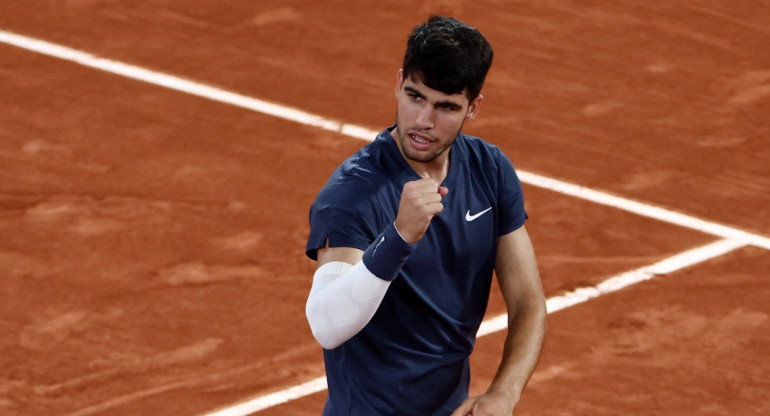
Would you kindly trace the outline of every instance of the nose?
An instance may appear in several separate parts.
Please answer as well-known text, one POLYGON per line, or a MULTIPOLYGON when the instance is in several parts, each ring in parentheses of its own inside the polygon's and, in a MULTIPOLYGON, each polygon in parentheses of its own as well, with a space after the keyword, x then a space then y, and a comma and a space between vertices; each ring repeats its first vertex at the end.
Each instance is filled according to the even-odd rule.
POLYGON ((429 105, 424 105, 419 110, 416 121, 417 126, 422 129, 430 129, 434 127, 434 109, 429 105))

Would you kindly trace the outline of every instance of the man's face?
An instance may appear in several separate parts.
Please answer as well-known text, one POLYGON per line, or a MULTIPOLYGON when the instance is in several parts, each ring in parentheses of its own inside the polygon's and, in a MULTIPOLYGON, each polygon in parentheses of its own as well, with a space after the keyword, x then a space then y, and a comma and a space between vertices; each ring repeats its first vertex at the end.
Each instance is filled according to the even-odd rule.
POLYGON ((403 77, 403 73, 399 71, 396 88, 397 108, 397 140, 400 150, 407 159, 418 163, 444 162, 448 156, 448 150, 454 142, 460 132, 465 121, 473 119, 478 111, 483 96, 477 97, 474 101, 469 103, 467 96, 463 93, 449 95, 426 86, 420 80, 403 77))

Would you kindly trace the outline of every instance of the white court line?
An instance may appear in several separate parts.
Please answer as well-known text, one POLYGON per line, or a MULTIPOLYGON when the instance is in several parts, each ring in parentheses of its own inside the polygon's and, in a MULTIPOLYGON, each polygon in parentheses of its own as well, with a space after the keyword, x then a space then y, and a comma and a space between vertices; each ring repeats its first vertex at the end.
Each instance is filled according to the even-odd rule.
MULTIPOLYGON (((653 264, 623 273, 610 278, 592 287, 581 288, 563 295, 550 298, 546 301, 548 314, 582 303, 595 298, 650 279, 656 276, 668 274, 722 255, 746 245, 745 243, 728 239, 724 239, 707 245, 683 252, 653 264)), ((323 376, 287 389, 262 396, 207 414, 202 416, 246 416, 282 404, 326 390, 327 386, 325 377, 323 376)), ((477 338, 507 329, 507 315, 503 314, 484 321, 477 333, 477 338)))
POLYGON ((264 114, 307 125, 348 135, 364 136, 369 133, 365 129, 355 126, 349 125, 299 110, 242 95, 163 73, 120 62, 99 57, 92 54, 44 41, 0 30, 0 42, 49 56, 62 59, 117 75, 213 100, 252 110, 264 114))
MULTIPOLYGON (((519 176, 524 183, 642 215, 727 239, 700 248, 682 253, 661 262, 614 277, 592 288, 585 288, 548 300, 549 313, 577 304, 663 273, 667 273, 726 253, 748 244, 770 249, 770 239, 765 237, 661 208, 535 174, 518 170, 519 176)), ((59 45, 0 30, 0 42, 144 82, 255 111, 260 113, 335 132, 351 137, 371 141, 379 132, 363 127, 339 122, 296 109, 260 100, 170 75, 107 59, 59 45)), ((242 416, 326 389, 325 377, 321 377, 291 388, 213 413, 206 416, 242 416)), ((504 329, 506 325, 505 316, 498 316, 483 323, 478 336, 482 336, 504 329)))
MULTIPOLYGON (((546 301, 549 314, 589 300, 650 279, 659 275, 665 275, 725 254, 746 245, 745 243, 736 240, 724 239, 704 246, 680 253, 656 263, 623 273, 610 278, 592 287, 580 288, 562 295, 550 298, 546 301)), ((477 334, 478 337, 507 329, 507 315, 503 314, 484 321, 477 334)))
POLYGON ((652 205, 631 200, 581 186, 565 182, 528 172, 517 171, 521 181, 528 184, 560 193, 637 214, 702 232, 723 238, 736 240, 751 245, 770 250, 770 238, 746 232, 741 230, 716 223, 707 221, 652 205))
MULTIPOLYGON (((246 96, 171 75, 104 58, 63 46, 5 31, 0 30, 0 42, 46 55, 77 63, 89 67, 193 95, 255 111, 264 114, 306 125, 336 132, 354 138, 370 141, 380 132, 366 128, 329 119, 300 110, 246 96)), ((528 172, 517 170, 522 182, 535 186, 646 216, 724 238, 733 239, 770 250, 770 238, 682 214, 643 203, 631 200, 528 172)))
MULTIPOLYGON (((329 119, 300 110, 227 91, 175 76, 104 58, 63 46, 0 30, 0 42, 122 76, 239 107, 301 124, 336 132, 354 138, 370 141, 379 133, 370 129, 329 119)), ((517 170, 520 178, 524 183, 642 215, 721 237, 733 239, 770 250, 770 238, 693 217, 647 204, 631 200, 528 172, 517 170)))

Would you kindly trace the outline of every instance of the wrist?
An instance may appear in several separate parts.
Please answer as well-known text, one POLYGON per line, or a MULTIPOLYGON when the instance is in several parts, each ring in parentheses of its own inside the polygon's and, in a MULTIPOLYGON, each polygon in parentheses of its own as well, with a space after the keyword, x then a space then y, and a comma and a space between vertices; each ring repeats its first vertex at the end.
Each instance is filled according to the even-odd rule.
POLYGON ((407 243, 395 226, 395 223, 390 223, 365 251, 363 257, 363 263, 372 274, 384 280, 391 281, 395 279, 408 258, 415 249, 416 245, 407 243))
POLYGON ((393 224, 393 226, 400 237, 408 244, 416 244, 420 238, 419 233, 412 238, 412 234, 415 234, 414 230, 410 230, 410 227, 408 226, 399 227, 397 224, 398 218, 393 224))
POLYGON ((406 241, 408 240, 402 235, 395 223, 392 224, 394 229, 398 235, 405 243, 410 244, 406 241))
POLYGON ((499 395, 504 397, 513 404, 516 404, 519 400, 521 395, 522 389, 520 389, 516 386, 510 385, 502 385, 494 383, 489 386, 487 393, 490 394, 494 394, 499 395))

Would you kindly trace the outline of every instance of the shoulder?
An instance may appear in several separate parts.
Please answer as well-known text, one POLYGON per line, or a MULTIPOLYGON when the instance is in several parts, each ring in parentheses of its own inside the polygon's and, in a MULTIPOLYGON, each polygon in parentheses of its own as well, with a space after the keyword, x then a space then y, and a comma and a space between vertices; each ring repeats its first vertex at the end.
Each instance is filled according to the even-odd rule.
POLYGON ((318 209, 334 208, 343 209, 348 209, 374 197, 377 191, 383 183, 389 181, 386 143, 381 134, 372 142, 363 147, 343 161, 330 176, 327 182, 318 194, 314 207, 318 209))
POLYGON ((461 157, 465 159, 469 165, 488 171, 496 171, 502 167, 504 168, 511 166, 511 162, 499 147, 479 137, 461 134, 456 142, 461 157))
POLYGON ((458 141, 461 145, 462 152, 461 157, 465 158, 465 164, 471 176, 475 177, 478 182, 487 184, 492 191, 499 195, 517 195, 521 193, 521 183, 512 162, 499 147, 480 138, 472 136, 462 135, 458 141))
POLYGON ((379 181, 386 175, 386 167, 383 159, 385 156, 384 142, 379 135, 377 139, 361 148, 355 153, 344 160, 333 173, 330 178, 325 187, 337 187, 341 185, 350 186, 365 186, 370 185, 379 181))

